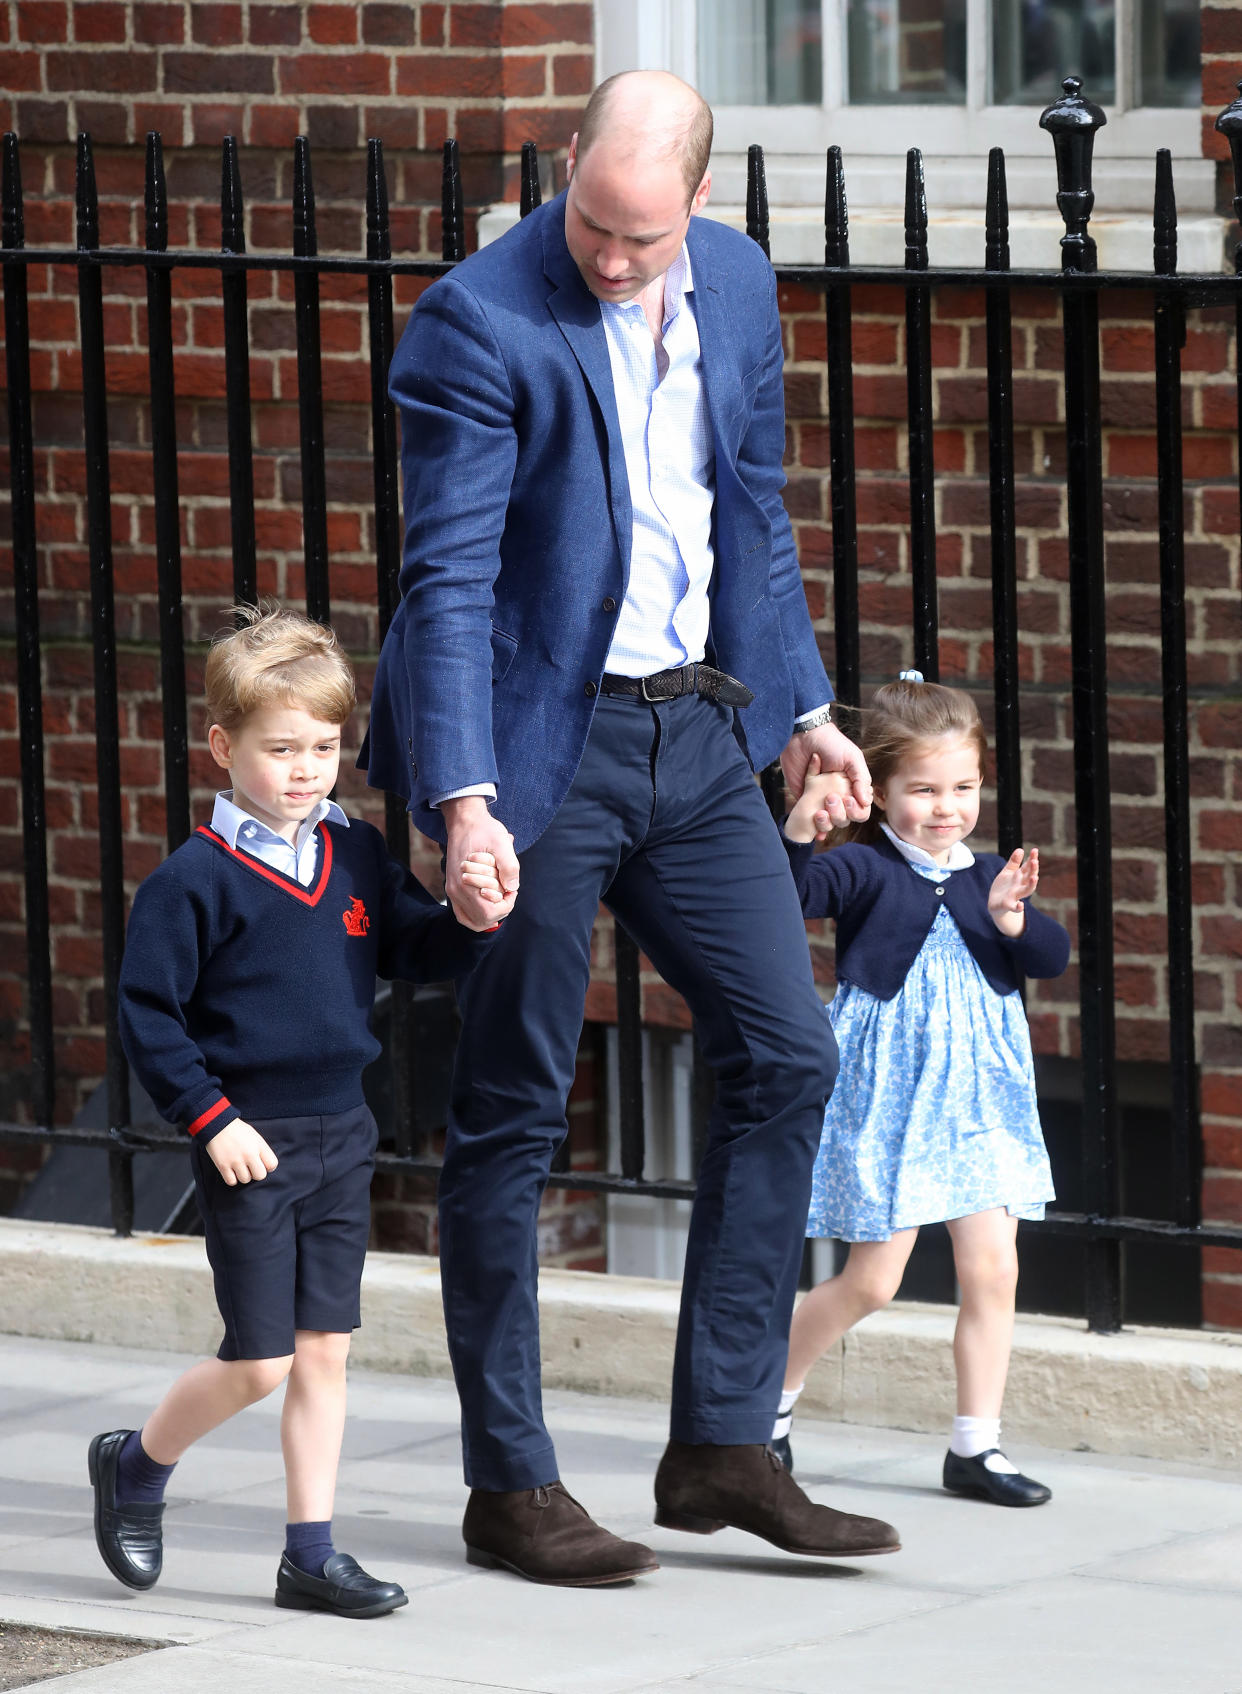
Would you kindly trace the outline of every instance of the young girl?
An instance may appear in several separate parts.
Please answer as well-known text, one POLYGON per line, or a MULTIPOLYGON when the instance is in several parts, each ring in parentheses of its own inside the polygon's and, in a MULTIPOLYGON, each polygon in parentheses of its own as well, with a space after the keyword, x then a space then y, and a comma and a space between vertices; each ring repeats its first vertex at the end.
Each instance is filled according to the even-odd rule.
POLYGON ((1022 975, 1053 978, 1067 967, 1070 943, 1063 926, 1024 904, 1038 882, 1038 854, 974 855, 964 843, 977 823, 986 747, 983 726, 971 697, 906 671, 875 695, 861 738, 876 793, 872 818, 838 832, 843 844, 816 856, 812 847, 830 831, 823 797, 842 792, 840 776, 821 775, 813 759, 803 794, 785 822, 786 845, 806 916, 836 918, 837 994, 828 1009, 842 1059, 817 1158, 807 1234, 851 1242, 845 1270, 807 1293, 793 1319, 786 1378, 772 1445, 790 1469, 789 1432, 793 1404, 813 1363, 860 1319, 892 1301, 921 1224, 947 1221, 961 1298, 954 1340, 958 1406, 943 1470, 944 1488, 1008 1506, 1035 1506, 1050 1499, 1050 1489, 1020 1474, 999 1448, 1000 1417, 1015 1313, 1017 1218, 1039 1218, 1054 1195, 1036 1104, 1029 1034, 1018 989, 1022 975))

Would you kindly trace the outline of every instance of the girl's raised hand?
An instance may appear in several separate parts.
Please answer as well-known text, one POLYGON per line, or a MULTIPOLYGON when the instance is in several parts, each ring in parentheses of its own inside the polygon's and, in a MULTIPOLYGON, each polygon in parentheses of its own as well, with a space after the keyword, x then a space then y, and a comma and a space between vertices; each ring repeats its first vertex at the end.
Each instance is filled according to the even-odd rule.
POLYGON ((1025 927, 1025 914, 1022 902, 1034 892, 1038 883, 1038 849, 1033 849, 1025 857, 1020 847, 1010 857, 996 877, 989 892, 988 909, 993 921, 1002 932, 1012 938, 1020 937, 1025 927))

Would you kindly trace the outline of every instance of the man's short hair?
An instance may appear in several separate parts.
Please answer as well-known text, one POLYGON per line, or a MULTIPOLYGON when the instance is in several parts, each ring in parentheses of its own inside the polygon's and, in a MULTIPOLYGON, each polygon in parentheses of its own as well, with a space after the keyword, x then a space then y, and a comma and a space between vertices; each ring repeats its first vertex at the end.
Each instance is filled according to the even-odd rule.
POLYGON ((208 721, 230 731, 238 728, 253 712, 272 706, 292 706, 325 723, 343 725, 352 713, 356 698, 353 671, 332 630, 295 611, 282 609, 273 601, 264 601, 258 605, 233 608, 241 626, 219 632, 212 642, 204 673, 208 721))
MULTIPOLYGON (((664 136, 656 135, 646 139, 650 145, 649 156, 656 158, 675 158, 682 169, 688 201, 692 200, 708 168, 713 138, 713 116, 710 106, 687 84, 687 93, 696 101, 689 120, 668 130, 664 136)), ((609 110, 617 84, 631 73, 619 72, 601 82, 591 95, 577 131, 577 157, 580 161, 607 129, 609 110)), ((642 143, 634 151, 642 150, 642 143)))

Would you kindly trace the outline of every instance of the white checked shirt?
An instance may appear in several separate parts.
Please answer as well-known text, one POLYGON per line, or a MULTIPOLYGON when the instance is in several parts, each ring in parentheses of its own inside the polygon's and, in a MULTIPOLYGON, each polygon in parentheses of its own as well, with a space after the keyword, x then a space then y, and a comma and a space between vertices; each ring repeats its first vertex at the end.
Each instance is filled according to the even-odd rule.
POLYGON ((714 562, 711 534, 715 484, 714 447, 703 382, 700 344, 693 304, 693 277, 685 245, 665 275, 662 347, 658 350, 640 300, 601 304, 629 485, 633 525, 629 581, 607 660, 607 671, 639 677, 704 658, 709 622, 708 590, 714 562))
POLYGON ((342 809, 333 800, 321 800, 299 827, 294 842, 288 841, 235 804, 230 790, 216 794, 210 827, 232 848, 246 851, 270 867, 297 880, 304 887, 310 886, 315 876, 318 854, 317 824, 324 819, 349 828, 349 821, 342 809))

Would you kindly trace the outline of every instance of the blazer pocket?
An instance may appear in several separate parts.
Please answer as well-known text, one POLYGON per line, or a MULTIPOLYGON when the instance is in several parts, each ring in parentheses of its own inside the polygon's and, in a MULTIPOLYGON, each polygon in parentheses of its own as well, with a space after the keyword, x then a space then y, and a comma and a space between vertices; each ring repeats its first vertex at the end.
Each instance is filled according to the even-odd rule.
POLYGON ((517 650, 517 642, 515 638, 498 629, 493 625, 491 629, 492 663, 492 677, 493 683, 499 682, 507 674, 517 650))

